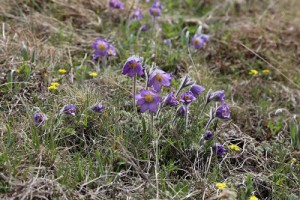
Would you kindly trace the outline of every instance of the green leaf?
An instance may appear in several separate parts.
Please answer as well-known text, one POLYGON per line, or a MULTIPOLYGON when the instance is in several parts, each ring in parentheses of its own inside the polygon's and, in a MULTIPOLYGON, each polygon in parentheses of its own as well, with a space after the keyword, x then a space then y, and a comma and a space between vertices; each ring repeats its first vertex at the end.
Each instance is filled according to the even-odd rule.
POLYGON ((27 46, 26 46, 25 42, 22 42, 22 51, 23 59, 24 61, 28 61, 29 59, 27 46))

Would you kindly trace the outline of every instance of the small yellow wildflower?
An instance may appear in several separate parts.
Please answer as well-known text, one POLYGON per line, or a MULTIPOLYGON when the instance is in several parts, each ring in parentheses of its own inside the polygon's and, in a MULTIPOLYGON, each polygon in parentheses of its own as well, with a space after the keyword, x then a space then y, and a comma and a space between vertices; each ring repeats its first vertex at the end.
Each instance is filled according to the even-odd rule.
POLYGON ((53 82, 49 85, 51 86, 58 87, 60 84, 57 82, 53 82))
POLYGON ((20 73, 20 70, 18 69, 15 71, 18 73, 20 73))
POLYGON ((97 75, 97 73, 96 72, 93 72, 89 73, 89 76, 94 77, 98 76, 97 75))
POLYGON ((267 74, 271 72, 269 71, 271 70, 266 69, 262 70, 262 72, 263 74, 267 74))
POLYGON ((295 158, 291 158, 290 162, 293 163, 294 163, 298 160, 295 158))
POLYGON ((48 88, 48 90, 52 91, 53 90, 57 90, 58 88, 56 86, 52 85, 51 84, 48 88))
POLYGON ((240 150, 239 146, 232 144, 232 146, 231 144, 229 148, 234 151, 240 151, 240 150))
POLYGON ((60 69, 57 71, 61 74, 65 74, 66 72, 66 70, 64 69, 60 69))
POLYGON ((250 200, 259 200, 256 196, 252 195, 249 199, 250 200))
POLYGON ((258 71, 254 69, 252 69, 249 71, 249 75, 257 75, 258 73, 258 71))
POLYGON ((227 184, 225 183, 216 183, 216 187, 221 190, 222 190, 227 187, 227 184))

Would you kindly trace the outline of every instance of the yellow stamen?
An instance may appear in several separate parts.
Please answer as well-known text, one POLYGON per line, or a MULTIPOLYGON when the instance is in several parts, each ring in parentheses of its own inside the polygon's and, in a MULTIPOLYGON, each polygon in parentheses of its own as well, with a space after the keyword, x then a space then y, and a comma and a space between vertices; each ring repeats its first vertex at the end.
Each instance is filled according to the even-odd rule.
POLYGON ((194 43, 196 45, 200 44, 200 42, 197 38, 196 40, 195 38, 194 43))
POLYGON ((137 67, 137 63, 138 62, 134 61, 129 64, 130 68, 135 69, 137 67))
POLYGON ((99 45, 97 46, 99 50, 104 51, 106 49, 106 45, 103 43, 99 43, 101 44, 97 44, 99 45))
POLYGON ((191 100, 190 96, 185 96, 184 99, 187 100, 191 100))
POLYGON ((145 96, 145 101, 149 103, 153 102, 154 98, 152 94, 148 94, 146 95, 145 96))
POLYGON ((163 78, 161 74, 157 73, 159 74, 156 74, 155 79, 160 82, 161 82, 163 78))

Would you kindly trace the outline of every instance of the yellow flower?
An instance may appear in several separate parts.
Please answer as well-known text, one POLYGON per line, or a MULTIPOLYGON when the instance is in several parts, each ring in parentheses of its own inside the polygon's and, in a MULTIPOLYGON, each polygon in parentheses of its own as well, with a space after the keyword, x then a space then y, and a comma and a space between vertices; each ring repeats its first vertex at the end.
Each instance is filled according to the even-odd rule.
POLYGON ((224 181, 224 183, 216 183, 216 187, 221 190, 222 190, 227 187, 227 185, 224 181))
POLYGON ((53 90, 57 90, 58 88, 56 86, 52 85, 51 84, 48 88, 48 90, 52 91, 53 90))
POLYGON ((259 200, 256 196, 252 195, 249 199, 250 200, 259 200))
POLYGON ((290 161, 292 163, 294 163, 298 160, 296 158, 292 158, 290 161))
POLYGON ((262 70, 262 72, 263 74, 267 74, 271 72, 269 71, 271 70, 266 69, 262 70))
POLYGON ((18 73, 20 73, 20 70, 18 69, 15 71, 18 73))
POLYGON ((50 86, 58 87, 60 84, 57 82, 52 82, 50 86))
POLYGON ((97 73, 96 72, 93 72, 89 73, 89 76, 94 77, 98 76, 97 75, 97 73))
POLYGON ((229 148, 234 151, 240 151, 240 150, 239 146, 232 144, 232 146, 231 144, 229 148))
POLYGON ((258 71, 254 69, 252 69, 249 71, 249 75, 257 75, 258 73, 258 71))
POLYGON ((65 74, 66 72, 66 70, 64 69, 60 69, 57 71, 61 74, 65 74))

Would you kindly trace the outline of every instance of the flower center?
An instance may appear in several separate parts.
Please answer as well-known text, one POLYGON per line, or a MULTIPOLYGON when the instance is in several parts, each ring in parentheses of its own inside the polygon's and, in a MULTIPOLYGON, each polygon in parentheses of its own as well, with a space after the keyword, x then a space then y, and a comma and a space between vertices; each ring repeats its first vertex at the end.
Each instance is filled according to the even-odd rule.
POLYGON ((130 68, 135 69, 137 66, 137 62, 135 61, 133 61, 129 64, 130 68))
POLYGON ((106 49, 106 45, 103 43, 99 43, 101 44, 97 44, 99 45, 97 46, 99 50, 104 51, 106 49))
POLYGON ((154 16, 157 16, 158 14, 158 10, 157 9, 153 9, 153 11, 152 11, 154 16))
POLYGON ((155 79, 160 82, 161 82, 163 78, 161 74, 157 73, 159 74, 156 74, 155 79))
POLYGON ((145 96, 145 101, 149 103, 153 102, 154 98, 152 94, 148 94, 146 95, 145 96))
POLYGON ((113 50, 111 48, 109 51, 110 54, 113 54, 113 50))
POLYGON ((194 42, 195 45, 199 45, 200 43, 201 42, 197 39, 195 39, 194 42))
POLYGON ((222 114, 224 116, 225 116, 227 112, 225 111, 227 110, 223 109, 222 114))
POLYGON ((190 96, 186 96, 185 95, 184 100, 188 101, 186 100, 191 100, 190 96))

